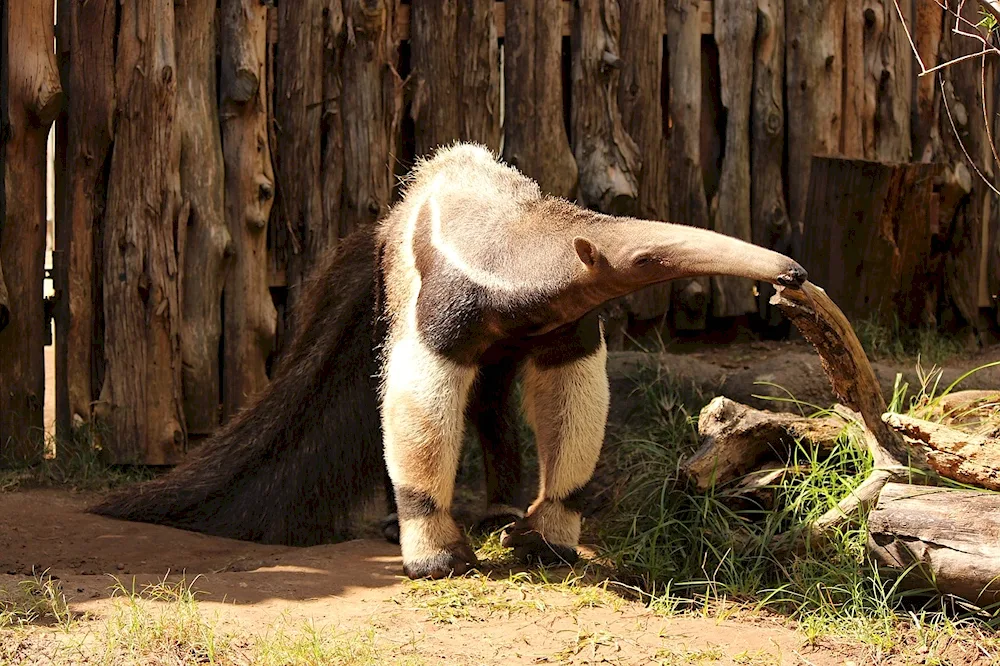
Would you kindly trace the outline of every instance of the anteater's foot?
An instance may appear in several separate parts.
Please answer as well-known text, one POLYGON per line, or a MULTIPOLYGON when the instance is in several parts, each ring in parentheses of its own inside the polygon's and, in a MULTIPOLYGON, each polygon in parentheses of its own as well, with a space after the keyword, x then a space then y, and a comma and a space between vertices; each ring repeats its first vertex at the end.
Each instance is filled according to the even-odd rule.
POLYGON ((380 524, 381 530, 384 537, 388 542, 396 545, 400 545, 400 529, 397 513, 391 513, 384 518, 380 524))
POLYGON ((530 565, 555 566, 563 565, 571 566, 577 562, 579 558, 575 545, 569 545, 553 543, 546 541, 541 534, 530 524, 529 520, 519 520, 514 526, 506 529, 501 538, 502 546, 513 548, 515 557, 520 561, 530 565))
POLYGON ((454 575, 462 575, 479 566, 478 560, 473 550, 464 541, 450 545, 441 550, 411 561, 404 561, 404 573, 411 579, 419 579, 424 578, 439 579, 454 575))

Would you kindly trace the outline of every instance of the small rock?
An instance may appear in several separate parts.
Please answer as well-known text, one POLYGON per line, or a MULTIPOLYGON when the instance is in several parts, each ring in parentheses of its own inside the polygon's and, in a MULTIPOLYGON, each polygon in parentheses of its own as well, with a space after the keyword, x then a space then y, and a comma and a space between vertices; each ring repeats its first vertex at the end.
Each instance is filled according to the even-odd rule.
POLYGON ((125 565, 122 563, 118 563, 116 566, 116 567, 119 571, 123 571, 125 569, 125 565))

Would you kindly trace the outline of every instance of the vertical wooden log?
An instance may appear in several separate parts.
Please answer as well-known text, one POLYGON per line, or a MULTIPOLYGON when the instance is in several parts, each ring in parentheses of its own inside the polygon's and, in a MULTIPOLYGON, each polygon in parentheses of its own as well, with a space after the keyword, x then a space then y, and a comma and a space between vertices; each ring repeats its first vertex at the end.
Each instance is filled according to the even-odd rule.
POLYGON ((504 75, 505 89, 504 159, 538 182, 544 193, 574 199, 578 181, 578 168, 569 144, 563 113, 563 91, 561 67, 561 49, 562 3, 542 0, 510 0, 506 3, 504 75))
POLYGON ((347 43, 343 56, 343 73, 344 167, 343 204, 341 236, 345 236, 360 226, 374 222, 387 210, 391 202, 396 145, 402 110, 402 83, 396 68, 398 61, 398 45, 392 29, 395 4, 392 0, 344 0, 344 9, 348 28, 347 43))
MULTIPOLYGON (((637 177, 637 191, 636 215, 643 219, 666 220, 670 217, 668 188, 670 170, 666 140, 664 135, 661 92, 664 61, 663 34, 665 28, 663 8, 657 3, 625 2, 621 4, 621 72, 618 96, 624 130, 635 140, 641 159, 641 167, 637 177)), ((651 319, 662 316, 669 308, 672 284, 666 283, 647 288, 626 297, 627 308, 637 319, 651 319)))
POLYGON ((31 461, 42 453, 44 384, 45 378, 43 346, 45 338, 43 296, 46 224, 46 143, 48 131, 59 111, 63 98, 54 50, 54 6, 51 0, 22 0, 18 2, 3 2, 0 9, 0 184, 0 262, 6 271, 8 281, 6 289, 0 288, 1 309, 11 316, 10 323, 0 334, 0 460, 31 461))
POLYGON ((114 3, 68 3, 68 21, 59 29, 69 51, 67 90, 65 168, 64 201, 56 218, 55 244, 62 261, 62 292, 57 326, 56 371, 57 433, 65 437, 71 423, 89 423, 95 394, 100 387, 95 384, 95 319, 103 306, 99 298, 102 268, 95 255, 96 234, 104 219, 115 102, 115 74, 114 51, 116 8, 114 3))
POLYGON ((638 147, 624 129, 617 100, 621 63, 619 55, 620 14, 617 0, 574 0, 574 20, 572 28, 572 80, 573 100, 571 121, 573 130, 574 153, 579 172, 579 195, 582 204, 594 209, 617 215, 631 215, 635 213, 638 194, 637 176, 641 165, 638 147))
POLYGON ((189 434, 208 434, 218 426, 220 397, 219 347, 222 325, 222 293, 231 252, 229 231, 226 224, 223 199, 224 171, 218 112, 216 69, 217 41, 215 0, 189 0, 176 8, 176 35, 178 79, 177 116, 181 145, 180 164, 181 194, 186 205, 190 206, 185 246, 183 292, 183 322, 181 331, 182 373, 185 418, 189 434))
POLYGON ((180 275, 183 265, 183 231, 186 224, 181 204, 179 168, 180 136, 176 121, 177 75, 174 40, 174 9, 172 0, 131 0, 121 3, 116 55, 117 124, 110 171, 104 244, 105 378, 96 415, 107 425, 104 449, 114 463, 170 464, 180 461, 185 449, 185 427, 182 404, 180 339, 181 301, 180 275))
MULTIPOLYGON (((783 82, 784 78, 785 34, 784 0, 757 0, 757 31, 755 47, 753 81, 752 140, 751 217, 754 243, 788 255, 791 251, 791 225, 787 213, 783 172, 785 127, 783 82)), ((763 320, 772 327, 780 324, 785 319, 778 310, 769 304, 774 287, 768 283, 758 283, 758 308, 763 320)))
MULTIPOLYGON (((708 229, 709 217, 701 165, 700 135, 702 87, 700 3, 696 0, 672 0, 668 3, 667 20, 669 59, 669 114, 672 127, 669 140, 671 177, 669 198, 671 211, 671 221, 708 229)), ((710 295, 710 280, 706 278, 675 281, 671 306, 674 328, 681 330, 699 330, 705 327, 710 295)))
MULTIPOLYGON (((954 212, 953 218, 942 221, 941 225, 947 244, 944 260, 943 294, 949 305, 942 313, 944 327, 954 330, 977 324, 979 312, 979 288, 982 268, 981 258, 987 199, 995 197, 983 179, 992 182, 994 162, 987 138, 983 107, 982 82, 982 58, 972 58, 952 65, 940 71, 944 81, 944 103, 948 107, 940 112, 941 131, 944 151, 943 159, 953 164, 953 169, 971 172, 971 193, 961 200, 954 212)), ((942 45, 942 60, 948 60, 981 51, 981 43, 946 29, 942 45)), ((962 6, 962 18, 975 24, 979 21, 978 6, 966 2, 962 6)), ((960 3, 952 1, 948 5, 956 12, 960 3)), ((991 86, 987 78, 987 90, 991 86)))
POLYGON ((267 129, 267 7, 256 0, 223 0, 221 19, 221 120, 224 163, 225 216, 232 241, 233 261, 224 289, 224 342, 223 397, 224 413, 229 417, 267 384, 266 361, 273 348, 275 339, 276 312, 268 289, 267 226, 274 200, 273 175, 267 129))
POLYGON ((459 120, 460 92, 458 88, 459 71, 464 64, 464 55, 457 50, 458 0, 414 0, 411 4, 410 39, 414 84, 414 91, 411 112, 414 122, 414 135, 416 156, 427 156, 439 147, 459 139, 459 120))
POLYGON ((841 153, 846 157, 861 159, 871 155, 865 151, 866 132, 874 119, 874 109, 868 110, 866 106, 865 31, 865 5, 868 0, 845 0, 843 57, 844 64, 841 136, 841 153))
POLYGON ((329 235, 323 221, 321 168, 322 162, 321 125, 323 106, 323 80, 324 0, 298 0, 278 4, 278 35, 275 122, 276 126, 275 169, 278 185, 277 224, 284 225, 289 231, 292 250, 288 258, 287 273, 288 301, 293 321, 298 292, 318 251, 325 247, 330 236, 336 241, 336 231, 329 235))
POLYGON ((792 222, 795 248, 800 248, 805 224, 804 216, 809 184, 809 172, 812 156, 837 154, 840 149, 844 70, 843 55, 845 0, 830 0, 819 5, 809 0, 786 0, 786 22, 788 38, 786 47, 788 130, 788 169, 789 211, 792 222))
POLYGON ((318 255, 334 244, 340 236, 344 173, 343 151, 344 147, 343 121, 341 109, 343 102, 342 56, 345 44, 345 20, 342 0, 325 0, 323 31, 323 106, 321 122, 321 143, 323 147, 321 158, 322 209, 323 218, 322 233, 314 234, 312 249, 318 255))
MULTIPOLYGON (((862 107, 864 158, 890 162, 907 162, 911 156, 910 119, 913 54, 893 0, 863 0, 864 43, 864 79, 862 107)), ((912 25, 910 3, 899 2, 904 18, 912 25)))
POLYGON ((459 65, 460 76, 459 135, 462 140, 478 142, 495 151, 499 151, 501 134, 500 79, 500 60, 493 0, 463 0, 458 7, 458 27, 456 35, 457 52, 461 58, 459 65))
POLYGON ((0 264, 0 332, 10 323, 9 293, 3 277, 3 273, 2 264, 0 264))
MULTIPOLYGON (((721 88, 721 100, 726 112, 725 149, 719 186, 718 201, 712 226, 715 231, 747 241, 751 241, 750 117, 753 74, 753 61, 756 9, 755 4, 742 0, 715 0, 715 34, 718 47, 721 88)), ((713 314, 717 317, 730 317, 739 316, 757 310, 752 281, 733 277, 714 277, 712 281, 713 293, 713 314)))
MULTIPOLYGON (((916 84, 912 132, 914 160, 928 162, 941 153, 941 140, 939 124, 940 94, 936 74, 920 76, 918 69, 915 65, 916 84)), ((936 3, 914 2, 915 16, 913 35, 917 51, 926 68, 937 65, 943 27, 944 9, 936 3)))

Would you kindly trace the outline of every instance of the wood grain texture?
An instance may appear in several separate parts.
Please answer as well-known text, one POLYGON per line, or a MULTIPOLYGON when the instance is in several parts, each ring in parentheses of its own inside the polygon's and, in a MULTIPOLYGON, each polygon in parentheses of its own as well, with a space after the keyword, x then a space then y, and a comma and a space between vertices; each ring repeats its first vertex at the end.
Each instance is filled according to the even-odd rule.
POLYGON ((231 237, 233 258, 224 293, 225 314, 224 322, 223 403, 225 416, 231 416, 267 385, 266 362, 274 347, 277 314, 268 289, 267 226, 274 200, 273 174, 267 128, 266 99, 269 86, 266 33, 267 8, 255 0, 223 0, 221 17, 221 102, 220 113, 225 174, 225 218, 231 237), (256 88, 250 91, 244 83, 248 78, 256 81, 256 88), (240 71, 250 73, 240 77, 240 71))
POLYGON ((843 112, 843 84, 844 70, 843 55, 845 0, 833 0, 817 5, 809 0, 785 0, 785 10, 787 34, 786 51, 786 82, 788 121, 787 137, 789 214, 793 225, 793 239, 796 250, 800 247, 804 229, 807 224, 806 209, 812 156, 838 154, 841 149, 841 123, 843 112))
POLYGON ((344 127, 344 176, 340 236, 344 237, 359 226, 372 223, 388 210, 393 192, 395 164, 398 158, 399 125, 402 118, 402 82, 397 71, 399 46, 392 29, 396 4, 390 0, 344 0, 344 10, 348 28, 346 45, 343 56, 343 72, 342 111, 344 127))
POLYGON ((184 217, 180 193, 180 134, 176 119, 177 77, 174 36, 174 8, 171 0, 130 0, 121 4, 115 63, 117 110, 116 132, 110 170, 104 236, 104 296, 106 373, 95 414, 107 429, 101 445, 111 461, 118 463, 170 464, 178 462, 184 454, 186 439, 182 404, 180 339, 184 217))
POLYGON ((45 370, 43 353, 45 320, 42 291, 46 234, 46 142, 48 130, 62 106, 63 96, 54 50, 54 6, 44 0, 28 0, 20 2, 5 2, 0 8, 0 129, 0 253, 0 261, 6 274, 5 307, 11 319, 0 336, 0 460, 23 462, 36 460, 41 454, 45 370))
POLYGON ((410 36, 412 73, 414 89, 411 113, 414 123, 414 138, 417 157, 426 156, 439 147, 450 144, 459 138, 461 92, 458 86, 464 61, 463 54, 457 50, 457 39, 459 0, 414 0, 411 4, 410 36))
MULTIPOLYGON (((864 29, 864 74, 861 112, 864 158, 889 162, 908 162, 911 154, 911 113, 913 54, 893 0, 863 0, 861 11, 864 29)), ((911 3, 899 2, 904 17, 912 29, 911 3)))
POLYGON ((920 487, 890 482, 882 490, 877 504, 868 519, 868 550, 879 564, 898 575, 907 572, 903 585, 907 588, 934 589, 941 593, 957 595, 981 606, 987 606, 1000 600, 1000 582, 996 579, 1000 566, 1000 495, 978 491, 920 487))
POLYGON ((578 182, 578 168, 570 147, 564 120, 561 62, 562 44, 561 26, 562 10, 560 3, 537 0, 507 0, 506 5, 506 21, 504 69, 505 93, 504 160, 538 182, 544 193, 569 198, 575 198, 578 182))
MULTIPOLYGON (((785 149, 784 74, 785 68, 785 33, 784 0, 757 0, 757 31, 754 50, 753 97, 751 127, 751 225, 753 242, 787 255, 791 254, 791 225, 787 211, 783 165, 785 149)), ((770 326, 776 326, 785 320, 781 314, 768 303, 775 290, 770 283, 758 283, 757 307, 762 320, 770 326)))
POLYGON ((637 209, 638 187, 637 177, 641 167, 640 154, 636 143, 624 128, 617 100, 621 65, 619 42, 621 30, 619 5, 618 0, 574 0, 571 80, 574 99, 571 115, 574 154, 579 172, 579 197, 582 204, 593 209, 616 215, 634 215, 637 209))
POLYGON ((818 157, 812 160, 811 180, 806 215, 809 222, 800 257, 815 282, 823 285, 830 297, 853 319, 875 317, 888 322, 895 316, 910 325, 922 324, 936 304, 927 301, 927 286, 932 280, 926 260, 932 249, 931 223, 928 215, 937 166, 927 164, 894 165, 858 160, 818 157))
MULTIPOLYGON (((181 197, 190 208, 187 222, 182 289, 183 312, 181 333, 182 377, 185 418, 189 434, 209 434, 218 426, 221 399, 219 349, 222 330, 222 294, 232 250, 224 209, 224 170, 218 111, 216 64, 218 43, 215 0, 190 0, 176 7, 176 33, 178 82, 177 115, 181 143, 180 162, 181 197)), ((250 72, 237 71, 237 79, 245 86, 251 85, 250 72)))
POLYGON ((959 482, 991 490, 1000 490, 1000 439, 990 434, 979 434, 969 433, 952 427, 902 414, 886 413, 883 418, 886 423, 901 434, 905 443, 919 456, 922 462, 942 476, 959 482))
POLYGON ((462 0, 458 9, 457 51, 461 54, 459 85, 460 98, 459 103, 460 139, 477 142, 496 152, 500 151, 501 129, 501 114, 500 83, 502 75, 498 41, 498 23, 495 16, 493 0, 462 0))
MULTIPOLYGON (((667 20, 669 71, 669 114, 671 129, 669 137, 670 171, 670 221, 703 228, 709 228, 709 216, 701 165, 700 131, 702 99, 701 34, 698 15, 699 7, 697 0, 677 0, 667 5, 667 20)), ((699 330, 705 327, 711 294, 711 283, 708 277, 674 281, 671 305, 671 316, 674 327, 679 330, 699 330)))
MULTIPOLYGON (((756 6, 744 0, 715 0, 715 36, 719 51, 721 101, 725 111, 725 145, 718 194, 718 204, 712 222, 712 230, 747 241, 752 241, 751 219, 750 124, 754 58, 754 40, 756 29, 756 6)), ((716 276, 712 278, 712 310, 715 317, 734 317, 757 310, 752 281, 738 277, 716 276)))
POLYGON ((65 179, 62 201, 55 220, 55 248, 62 258, 62 292, 57 313, 56 362, 56 421, 58 434, 67 435, 71 423, 90 423, 93 402, 100 388, 98 369, 104 359, 93 351, 97 344, 97 326, 103 310, 102 279, 103 265, 100 234, 104 221, 115 104, 115 72, 114 53, 116 9, 114 3, 68 3, 68 15, 60 31, 61 49, 68 52, 68 75, 65 81, 68 102, 66 112, 66 146, 61 177, 65 179))

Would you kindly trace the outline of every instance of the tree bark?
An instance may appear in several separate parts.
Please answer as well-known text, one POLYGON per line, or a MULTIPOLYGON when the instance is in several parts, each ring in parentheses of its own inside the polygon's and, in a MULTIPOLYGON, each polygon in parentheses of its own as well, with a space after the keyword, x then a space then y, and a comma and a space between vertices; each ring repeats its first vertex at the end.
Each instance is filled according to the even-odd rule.
POLYGON ((845 421, 838 418, 810 418, 789 414, 782 414, 753 409, 724 397, 716 397, 700 412, 698 424, 701 447, 682 463, 681 470, 693 482, 696 489, 703 492, 713 486, 724 484, 753 469, 758 462, 769 453, 779 457, 787 457, 797 441, 802 440, 829 451, 846 429, 845 421))
MULTIPOLYGON (((751 128, 751 224, 754 243, 785 254, 791 254, 791 225, 786 207, 783 168, 785 147, 784 80, 785 33, 784 0, 757 0, 757 31, 754 56, 752 121, 751 128)), ((758 310, 763 320, 772 327, 784 321, 782 315, 768 303, 775 290, 770 283, 758 283, 758 310)))
POLYGON ((463 0, 458 7, 457 53, 461 54, 460 81, 459 131, 461 140, 479 142, 497 153, 500 149, 501 127, 500 84, 501 70, 496 20, 493 0, 463 0))
POLYGON ((415 0, 411 4, 410 39, 415 90, 410 112, 414 122, 414 138, 417 157, 429 155, 438 147, 450 144, 459 138, 460 116, 459 72, 464 62, 464 54, 457 50, 458 0, 415 0))
POLYGON ((843 53, 845 0, 833 0, 817 5, 809 0, 786 0, 786 20, 788 39, 786 48, 788 129, 788 169, 789 211, 793 227, 793 240, 797 250, 800 246, 805 229, 806 207, 812 155, 832 155, 840 151, 843 98, 842 81, 844 74, 843 53))
POLYGON ((845 0, 843 57, 844 64, 841 136, 841 154, 845 157, 861 159, 867 157, 872 158, 871 153, 866 153, 866 133, 874 121, 874 108, 868 109, 866 103, 866 42, 865 38, 867 13, 865 7, 872 0, 845 0))
POLYGON ((321 126, 324 103, 323 94, 324 0, 298 0, 278 4, 278 35, 275 121, 276 125, 275 166, 278 187, 276 223, 288 229, 290 249, 286 271, 288 302, 292 320, 296 319, 295 304, 302 284, 318 253, 337 240, 337 228, 327 229, 323 217, 323 199, 321 126))
POLYGON ((23 0, 3 3, 0 12, 0 177, 0 263, 6 271, 8 283, 0 296, 10 321, 0 336, 0 459, 26 461, 35 460, 42 452, 43 426, 45 317, 43 303, 43 289, 46 230, 46 143, 48 131, 61 107, 63 98, 54 50, 54 5, 47 0, 23 0))
POLYGON ((944 477, 963 483, 977 486, 990 490, 1000 490, 1000 440, 995 436, 969 433, 944 425, 901 414, 887 413, 883 417, 886 423, 902 434, 904 442, 931 468, 944 477))
MULTIPOLYGON (((649 113, 650 109, 660 110, 662 101, 664 11, 657 3, 627 2, 621 4, 621 72, 618 95, 624 129, 635 141, 641 160, 641 167, 637 176, 637 190, 636 215, 642 219, 667 220, 670 216, 668 191, 669 175, 668 149, 664 134, 662 113, 649 113)), ((669 308, 672 284, 665 283, 649 287, 626 297, 627 308, 637 319, 652 319, 664 315, 669 308)))
POLYGON ((957 595, 981 606, 988 606, 1000 600, 1000 581, 996 580, 1000 567, 1000 548, 997 544, 1000 536, 1000 496, 992 493, 914 486, 890 482, 882 490, 875 507, 868 519, 868 549, 880 565, 900 574, 906 573, 905 587, 914 588, 932 587, 941 593, 957 595))
POLYGON ((322 208, 323 222, 322 233, 312 238, 313 244, 310 249, 313 254, 308 268, 311 269, 319 255, 327 251, 341 237, 344 175, 344 128, 342 112, 343 102, 343 66, 342 61, 346 39, 345 18, 342 0, 324 0, 326 5, 324 14, 323 49, 323 109, 321 121, 321 144, 323 148, 321 158, 322 208))
POLYGON ((9 294, 3 276, 2 264, 0 264, 0 332, 10 323, 9 294))
POLYGON ((59 31, 65 42, 60 48, 68 51, 66 133, 64 201, 55 221, 55 245, 62 259, 62 290, 56 344, 56 413, 57 433, 65 438, 72 423, 90 423, 95 394, 99 389, 96 365, 103 360, 94 356, 96 319, 103 309, 100 254, 95 252, 104 218, 113 132, 115 101, 115 74, 114 51, 116 12, 115 3, 68 3, 68 19, 59 31))
MULTIPOLYGON (((718 193, 718 204, 712 226, 715 231, 751 242, 750 120, 755 26, 755 5, 745 0, 715 0, 715 34, 718 47, 722 104, 725 110, 725 147, 718 193)), ((756 305, 752 280, 729 276, 712 277, 713 297, 713 314, 717 317, 733 317, 756 311, 756 305)))
POLYGON ((578 183, 578 168, 569 144, 564 120, 561 63, 562 27, 562 3, 539 0, 509 0, 506 4, 505 56, 504 65, 505 89, 504 159, 530 177, 536 180, 544 193, 574 199, 578 183))
POLYGON ((619 55, 620 17, 618 0, 574 0, 575 15, 572 30, 572 88, 573 92, 572 121, 575 159, 579 170, 579 192, 581 203, 593 209, 616 215, 635 215, 638 195, 637 176, 641 166, 639 148, 625 130, 617 101, 621 63, 619 55))
MULTIPOLYGON (((940 100, 940 90, 937 83, 937 75, 918 76, 916 65, 913 72, 916 77, 915 96, 915 110, 912 121, 913 149, 914 161, 929 162, 941 153, 941 138, 939 126, 940 100)), ((925 67, 930 68, 937 64, 943 26, 944 9, 936 3, 914 2, 915 20, 912 32, 917 52, 925 67)))
POLYGON ((395 151, 402 111, 402 82, 397 71, 398 45, 392 29, 395 3, 388 0, 344 0, 344 8, 347 24, 347 44, 343 56, 343 71, 344 165, 343 206, 341 236, 345 236, 360 226, 372 223, 388 210, 392 197, 394 166, 397 156, 395 151))
POLYGON ((232 249, 224 211, 224 171, 218 112, 216 69, 217 41, 215 0, 188 0, 176 8, 178 92, 177 97, 177 116, 181 145, 180 161, 181 195, 190 209, 185 245, 183 291, 183 316, 181 333, 182 379, 185 418, 189 434, 209 434, 219 425, 220 398, 219 345, 222 326, 222 294, 232 249))
MULTIPOLYGON (((669 59, 669 115, 672 126, 669 141, 671 177, 669 181, 669 197, 672 222, 704 228, 709 227, 709 217, 701 165, 700 136, 702 89, 700 1, 696 0, 672 0, 668 3, 667 20, 669 59)), ((674 281, 671 308, 674 327, 680 330, 699 330, 705 327, 711 290, 709 277, 674 281)))
MULTIPOLYGON (((893 0, 863 0, 864 42, 864 77, 862 114, 864 158, 890 162, 907 162, 911 155, 911 103, 913 54, 893 0)), ((911 28, 910 3, 900 2, 900 7, 911 28)))
POLYGON ((267 226, 274 200, 273 175, 267 130, 267 7, 254 0, 224 0, 222 7, 221 36, 221 119, 224 162, 225 216, 231 237, 233 258, 224 293, 225 314, 224 321, 223 405, 225 416, 231 416, 267 384, 266 362, 274 346, 277 315, 268 288, 267 226))
POLYGON ((809 270, 811 279, 824 286, 830 296, 849 317, 857 319, 873 316, 885 320, 897 316, 907 325, 917 325, 932 317, 934 304, 927 301, 927 286, 933 279, 927 272, 927 258, 931 251, 930 202, 936 166, 920 164, 893 165, 857 160, 817 157, 812 161, 811 180, 806 216, 810 223, 801 252, 801 261, 809 270))
POLYGON ((172 0, 131 0, 121 3, 116 55, 117 124, 110 171, 104 248, 104 291, 106 371, 97 415, 107 426, 103 447, 109 458, 116 463, 170 464, 180 461, 185 449, 185 426, 182 402, 180 337, 184 218, 180 194, 180 133, 176 123, 177 75, 174 42, 174 9, 172 0))

